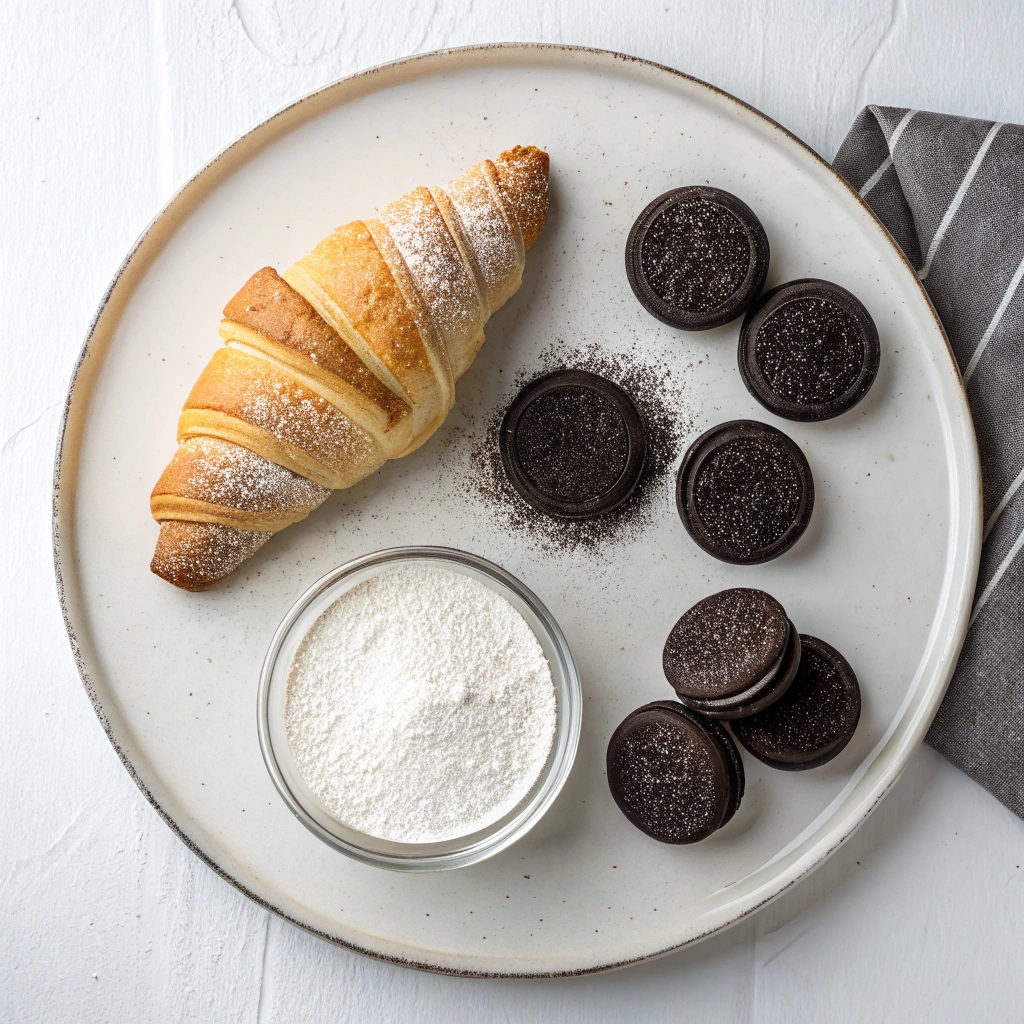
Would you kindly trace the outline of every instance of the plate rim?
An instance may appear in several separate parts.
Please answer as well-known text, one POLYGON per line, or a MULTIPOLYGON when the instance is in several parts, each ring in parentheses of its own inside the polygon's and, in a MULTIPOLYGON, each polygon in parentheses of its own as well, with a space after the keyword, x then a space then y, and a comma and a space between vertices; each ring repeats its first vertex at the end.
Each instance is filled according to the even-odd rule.
MULTIPOLYGON (((450 976, 518 979, 572 977, 613 970, 663 957, 732 927, 774 900, 817 869, 867 819, 896 782, 921 742, 948 688, 967 630, 980 562, 982 505, 980 461, 973 423, 960 371, 943 325, 912 263, 862 196, 806 142, 756 107, 701 79, 658 62, 612 50, 560 43, 498 42, 445 48, 399 58, 341 77, 286 104, 236 137, 179 187, 144 228, 123 259, 100 300, 69 379, 55 447, 51 509, 51 525, 56 589, 71 650, 88 699, 113 749, 140 792, 178 839, 209 868, 256 904, 296 926, 331 943, 381 961, 450 976), (653 953, 585 967, 546 971, 483 970, 450 966, 369 948, 301 921, 247 887, 190 838, 155 797, 117 739, 101 701, 77 632, 67 584, 76 572, 61 541, 74 533, 73 516, 62 500, 64 477, 77 471, 77 453, 69 443, 68 431, 94 338, 114 296, 141 249, 165 222, 173 219, 192 191, 202 186, 215 168, 246 142, 304 106, 325 98, 334 90, 418 65, 443 64, 461 56, 497 54, 504 61, 557 53, 596 58, 614 68, 616 62, 632 63, 687 83, 735 105, 781 137, 782 142, 801 151, 861 206, 898 258, 905 265, 945 346, 945 355, 952 369, 960 411, 960 439, 955 445, 947 424, 942 424, 952 497, 957 467, 961 472, 960 502, 951 501, 949 530, 946 545, 946 579, 950 578, 951 554, 966 537, 965 565, 956 596, 957 606, 940 660, 943 679, 917 711, 889 765, 872 792, 868 806, 858 808, 852 823, 818 840, 780 876, 783 882, 762 898, 747 903, 725 920, 653 953), (966 462, 959 468, 947 456, 961 448, 966 462), (967 523, 958 522, 966 512, 967 523)), ((907 718, 901 709, 865 764, 871 766, 896 725, 907 718)), ((911 680, 903 708, 920 682, 911 680)), ((935 637, 934 625, 922 656, 923 661, 935 637)), ((940 593, 940 604, 950 598, 946 584, 940 593)), ((782 858, 785 849, 768 863, 782 858)))

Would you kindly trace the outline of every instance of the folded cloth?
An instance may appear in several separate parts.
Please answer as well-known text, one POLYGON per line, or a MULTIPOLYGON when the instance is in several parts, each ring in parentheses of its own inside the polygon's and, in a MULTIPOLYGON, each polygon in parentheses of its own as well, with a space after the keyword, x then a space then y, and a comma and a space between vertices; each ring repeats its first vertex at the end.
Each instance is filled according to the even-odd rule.
POLYGON ((949 689, 926 741, 1015 812, 1024 818, 1024 555, 1024 301, 1024 126, 963 118, 903 108, 869 106, 857 117, 833 164, 875 211, 915 266, 944 325, 963 378, 979 444, 984 490, 984 538, 980 574, 967 637, 949 689))

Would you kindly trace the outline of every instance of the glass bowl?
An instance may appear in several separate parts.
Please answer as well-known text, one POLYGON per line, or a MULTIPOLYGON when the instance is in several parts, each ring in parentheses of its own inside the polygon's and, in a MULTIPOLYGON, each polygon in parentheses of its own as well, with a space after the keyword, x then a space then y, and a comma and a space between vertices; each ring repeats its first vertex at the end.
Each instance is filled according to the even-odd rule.
POLYGON ((364 555, 337 567, 313 584, 294 604, 275 633, 261 672, 257 707, 259 740, 266 766, 279 793, 297 819, 326 844, 361 862, 403 871, 436 871, 466 866, 493 856, 526 834, 548 810, 568 776, 577 748, 581 724, 582 698, 578 675, 565 637, 550 613, 534 594, 508 572, 483 558, 454 548, 411 546, 392 548, 364 555), (557 716, 555 736, 549 756, 534 786, 513 809, 489 826, 470 835, 435 843, 404 843, 380 839, 351 828, 331 815, 304 781, 293 760, 286 735, 284 710, 289 670, 298 647, 319 616, 343 594, 375 575, 404 565, 432 565, 470 577, 496 592, 521 614, 534 633, 550 666, 556 698, 557 716))

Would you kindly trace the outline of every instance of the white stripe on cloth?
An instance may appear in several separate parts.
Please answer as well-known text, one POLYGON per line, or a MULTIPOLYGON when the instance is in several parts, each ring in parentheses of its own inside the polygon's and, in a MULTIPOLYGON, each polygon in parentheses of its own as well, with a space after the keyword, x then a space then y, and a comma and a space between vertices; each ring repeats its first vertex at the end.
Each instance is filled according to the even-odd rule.
POLYGON ((863 199, 869 194, 887 170, 894 162, 890 154, 869 178, 859 190, 859 194, 863 199))
POLYGON ((903 133, 908 126, 910 122, 919 110, 915 109, 909 109, 894 129, 893 133, 888 142, 890 154, 894 154, 899 141, 903 133))
POLYGON ((968 191, 973 180, 979 169, 983 160, 1003 123, 997 122, 992 125, 975 156, 939 225, 932 239, 923 265, 919 273, 919 278, 923 281, 927 278, 937 251, 953 219, 968 191))
POLYGON ((992 578, 976 602, 970 619, 968 629, 972 626, 978 615, 989 599, 996 588, 1002 577, 1024 545, 1024 530, 1022 530, 1002 562, 996 570, 992 578))
POLYGON ((1022 469, 990 516, 984 527, 983 540, 987 538, 997 521, 1016 493, 1024 482, 1024 469, 1022 469))
POLYGON ((872 174, 859 190, 859 194, 863 199, 869 194, 887 170, 893 163, 893 154, 903 133, 913 118, 919 111, 915 109, 909 109, 897 124, 888 143, 890 154, 872 174))
POLYGON ((1000 322, 1015 294, 1024 276, 1024 257, 1020 263, 989 324, 981 338, 963 374, 963 381, 965 385, 969 382, 996 328, 1000 322))

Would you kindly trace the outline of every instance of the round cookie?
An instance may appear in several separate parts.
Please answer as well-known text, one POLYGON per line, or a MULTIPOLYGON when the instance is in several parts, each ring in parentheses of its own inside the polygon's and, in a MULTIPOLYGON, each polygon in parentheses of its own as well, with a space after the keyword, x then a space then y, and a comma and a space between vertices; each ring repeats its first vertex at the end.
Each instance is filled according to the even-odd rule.
POLYGON ((814 489, 810 468, 802 451, 788 436, 775 428, 757 421, 737 420, 720 424, 701 435, 687 450, 677 475, 676 507, 687 531, 698 545, 720 560, 738 564, 756 564, 776 558, 793 546, 806 529, 813 511, 814 489))
POLYGON ((825 280, 801 279, 785 283, 761 297, 748 312, 741 330, 738 351, 739 370, 748 390, 761 404, 781 417, 799 421, 816 421, 831 418, 848 410, 864 397, 876 376, 880 360, 880 346, 877 328, 863 304, 846 289, 825 280))
POLYGON ((646 453, 646 439, 640 415, 630 397, 614 383, 595 374, 579 370, 559 370, 528 383, 511 403, 502 423, 499 438, 503 467, 512 486, 533 507, 552 516, 570 519, 588 518, 608 512, 626 501, 640 480, 646 453))
POLYGON ((803 634, 801 638, 803 651, 796 677, 785 696, 770 707, 754 715, 731 723, 734 735, 750 753, 772 767, 784 770, 804 770, 818 767, 833 759, 848 743, 858 724, 861 708, 860 688, 855 673, 840 653, 822 640, 803 634))
POLYGON ((709 718, 732 719, 757 712, 781 697, 792 683, 800 660, 800 638, 779 601, 765 592, 749 588, 734 588, 706 597, 681 616, 670 632, 663 650, 663 671, 681 703, 709 718))
POLYGON ((714 594, 700 601, 681 616, 670 631, 663 652, 663 669, 670 684, 682 697, 711 700, 733 697, 749 690, 779 665, 789 639, 790 624, 783 606, 767 592, 750 588, 734 588, 714 594))
POLYGON ((655 701, 638 710, 661 708, 673 713, 686 715, 720 743, 725 754, 726 767, 730 777, 730 789, 733 798, 720 828, 731 820, 739 806, 745 789, 745 776, 741 757, 732 736, 720 723, 705 716, 693 714, 692 710, 675 701, 655 701))
POLYGON ((652 315, 671 326, 692 331, 711 329, 727 323, 739 316, 760 292, 766 278, 770 256, 768 239, 759 221, 747 205, 729 192, 706 186, 690 186, 669 191, 651 202, 638 217, 628 236, 625 258, 627 276, 635 296, 652 315))
POLYGON ((708 837, 731 819, 741 801, 744 785, 742 762, 729 734, 717 723, 703 720, 677 703, 664 701, 646 705, 630 713, 611 736, 607 753, 607 778, 613 799, 630 822, 653 839, 672 844, 690 844, 708 837))

